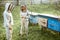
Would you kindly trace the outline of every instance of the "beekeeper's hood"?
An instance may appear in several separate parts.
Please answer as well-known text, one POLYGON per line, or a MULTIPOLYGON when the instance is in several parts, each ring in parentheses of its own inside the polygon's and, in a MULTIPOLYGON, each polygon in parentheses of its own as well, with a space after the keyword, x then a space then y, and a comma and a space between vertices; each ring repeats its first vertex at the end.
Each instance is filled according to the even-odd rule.
POLYGON ((6 3, 5 6, 5 11, 7 11, 10 4, 11 3, 6 3))

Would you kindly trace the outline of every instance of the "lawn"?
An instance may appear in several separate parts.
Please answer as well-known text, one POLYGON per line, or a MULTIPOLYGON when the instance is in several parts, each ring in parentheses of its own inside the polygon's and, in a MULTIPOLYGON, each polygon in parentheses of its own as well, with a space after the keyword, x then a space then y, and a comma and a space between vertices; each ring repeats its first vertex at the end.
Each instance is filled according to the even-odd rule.
MULTIPOLYGON (((44 31, 40 29, 38 25, 31 26, 30 24, 29 28, 29 32, 28 37, 24 36, 22 38, 19 34, 20 28, 20 14, 19 16, 20 11, 20 7, 18 6, 16 6, 12 12, 13 14, 14 21, 13 32, 13 36, 12 40, 60 40, 60 36, 56 33, 57 34, 54 34, 55 32, 48 29, 46 29, 50 31, 44 31), (51 33, 52 32, 54 33, 51 33)), ((29 5, 28 8, 30 11, 42 13, 47 13, 51 14, 60 15, 60 10, 58 10, 55 8, 53 7, 56 5, 29 5)), ((3 19, 2 14, 4 10, 4 7, 0 7, 0 40, 6 40, 5 29, 3 26, 3 19)))

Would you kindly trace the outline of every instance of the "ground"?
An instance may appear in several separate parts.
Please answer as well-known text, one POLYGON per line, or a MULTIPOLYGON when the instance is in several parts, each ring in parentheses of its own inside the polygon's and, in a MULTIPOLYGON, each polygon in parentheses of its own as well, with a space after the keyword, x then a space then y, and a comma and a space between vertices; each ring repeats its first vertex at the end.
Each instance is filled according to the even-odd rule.
MULTIPOLYGON (((14 21, 13 32, 13 36, 12 40, 60 40, 60 37, 57 33, 56 31, 56 34, 54 34, 55 32, 49 29, 46 29, 50 31, 44 31, 40 29, 38 25, 31 26, 30 24, 29 28, 29 32, 28 37, 24 36, 22 38, 19 34, 20 28, 20 14, 19 16, 20 10, 20 6, 16 6, 12 12, 13 13, 14 21)), ((60 15, 60 10, 55 8, 55 6, 53 5, 32 5, 30 6, 29 4, 28 9, 31 11, 42 13, 47 13, 51 14, 60 15)), ((3 16, 4 7, 0 7, 0 40, 6 40, 5 29, 3 26, 3 18, 2 14, 3 16)))

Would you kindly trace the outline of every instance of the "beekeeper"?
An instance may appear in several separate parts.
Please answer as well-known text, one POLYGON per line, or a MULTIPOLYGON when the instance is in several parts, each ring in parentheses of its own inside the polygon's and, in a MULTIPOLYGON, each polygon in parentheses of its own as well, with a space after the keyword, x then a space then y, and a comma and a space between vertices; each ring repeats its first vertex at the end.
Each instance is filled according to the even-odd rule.
POLYGON ((20 33, 21 35, 26 34, 28 34, 28 31, 29 19, 31 13, 29 13, 29 11, 27 9, 26 5, 21 5, 20 17, 21 21, 20 20, 21 26, 20 33))
POLYGON ((11 11, 12 13, 13 5, 10 3, 6 3, 5 8, 5 10, 3 14, 4 20, 4 26, 6 30, 6 38, 7 40, 11 40, 12 38, 12 29, 13 21, 13 17, 11 11))

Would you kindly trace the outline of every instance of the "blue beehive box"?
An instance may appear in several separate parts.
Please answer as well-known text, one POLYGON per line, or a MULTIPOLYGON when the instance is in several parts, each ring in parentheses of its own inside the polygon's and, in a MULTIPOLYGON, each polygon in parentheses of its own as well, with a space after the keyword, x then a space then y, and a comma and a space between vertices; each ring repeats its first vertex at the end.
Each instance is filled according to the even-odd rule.
POLYGON ((52 30, 54 30, 60 32, 60 21, 58 19, 48 18, 48 28, 52 30))
POLYGON ((38 23, 38 19, 37 15, 35 16, 31 15, 30 18, 30 23, 37 24, 38 23))
POLYGON ((54 30, 60 32, 60 19, 59 21, 57 16, 52 16, 48 15, 50 16, 46 15, 31 15, 30 18, 30 22, 36 24, 38 23, 38 17, 46 18, 47 20, 47 27, 52 30, 54 30))

